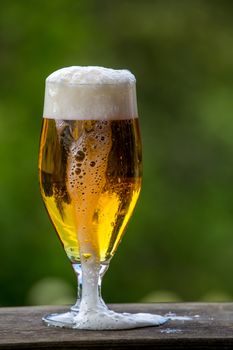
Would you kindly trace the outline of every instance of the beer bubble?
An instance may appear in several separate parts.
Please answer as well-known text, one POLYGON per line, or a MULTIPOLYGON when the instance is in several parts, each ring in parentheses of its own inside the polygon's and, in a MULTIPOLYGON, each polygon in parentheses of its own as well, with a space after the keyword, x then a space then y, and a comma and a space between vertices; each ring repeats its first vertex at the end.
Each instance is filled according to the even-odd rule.
POLYGON ((85 153, 83 151, 79 150, 76 155, 75 158, 77 161, 83 161, 85 157, 85 153))
POLYGON ((75 172, 78 176, 81 172, 81 169, 79 168, 78 167, 75 171, 75 172))
POLYGON ((93 161, 91 161, 90 164, 91 167, 94 167, 96 163, 93 161))

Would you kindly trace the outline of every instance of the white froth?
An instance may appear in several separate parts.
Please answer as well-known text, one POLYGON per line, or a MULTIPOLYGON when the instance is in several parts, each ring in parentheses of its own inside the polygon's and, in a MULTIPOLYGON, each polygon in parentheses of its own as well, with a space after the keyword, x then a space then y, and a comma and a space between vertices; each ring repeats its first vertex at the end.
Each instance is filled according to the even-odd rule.
POLYGON ((107 68, 95 66, 73 66, 69 67, 65 67, 54 72, 47 77, 46 82, 50 82, 70 84, 135 84, 136 80, 134 75, 130 71, 126 70, 118 70, 107 68))
POLYGON ((136 84, 136 80, 133 74, 127 70, 116 70, 107 68, 92 66, 87 67, 73 66, 60 69, 49 75, 46 81, 44 108, 43 117, 54 119, 81 120, 128 119, 137 117, 136 84))
POLYGON ((166 322, 168 318, 158 315, 146 313, 138 313, 134 314, 128 313, 118 313, 108 309, 104 302, 98 297, 99 265, 88 261, 82 263, 82 297, 77 312, 70 312, 62 314, 54 314, 47 318, 46 324, 47 323, 51 325, 76 329, 93 330, 117 330, 160 325, 166 322))
POLYGON ((154 326, 158 326, 163 324, 168 320, 162 316, 146 313, 138 313, 134 314, 126 313, 117 313, 113 311, 109 310, 100 311, 98 310, 91 310, 89 314, 83 312, 79 312, 74 318, 74 322, 73 329, 96 330, 117 330, 138 328, 143 327, 154 326))

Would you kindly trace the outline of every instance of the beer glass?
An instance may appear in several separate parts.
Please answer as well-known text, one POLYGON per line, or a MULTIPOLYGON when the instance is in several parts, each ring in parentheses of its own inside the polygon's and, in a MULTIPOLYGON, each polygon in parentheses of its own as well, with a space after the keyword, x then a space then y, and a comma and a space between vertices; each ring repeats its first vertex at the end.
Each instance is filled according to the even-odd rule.
POLYGON ((79 329, 123 329, 162 324, 166 319, 158 315, 117 313, 108 309, 101 296, 101 286, 102 278, 121 240, 138 198, 141 186, 142 166, 141 144, 136 100, 135 77, 128 70, 115 70, 99 67, 79 67, 75 66, 61 69, 51 74, 46 81, 45 98, 39 157, 39 175, 41 194, 49 216, 60 240, 78 278, 78 299, 75 305, 65 313, 48 315, 43 318, 44 322, 49 325, 79 329))

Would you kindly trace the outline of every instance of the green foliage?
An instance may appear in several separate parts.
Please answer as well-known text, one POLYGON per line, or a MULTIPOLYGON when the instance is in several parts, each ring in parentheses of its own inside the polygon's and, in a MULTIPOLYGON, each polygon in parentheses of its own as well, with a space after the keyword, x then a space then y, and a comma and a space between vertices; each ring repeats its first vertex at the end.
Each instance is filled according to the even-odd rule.
POLYGON ((231 276, 233 265, 233 192, 232 188, 233 170, 233 45, 233 3, 225 0, 123 1, 66 0, 48 1, 2 0, 1 4, 0 21, 0 67, 1 85, 0 108, 0 157, 1 161, 0 184, 0 233, 0 305, 21 305, 28 303, 30 291, 41 280, 53 278, 75 285, 75 277, 45 212, 39 193, 37 174, 37 157, 43 104, 44 82, 47 75, 58 68, 70 65, 99 65, 109 67, 130 69, 137 76, 137 90, 144 150, 144 181, 140 200, 126 234, 105 278, 104 287, 105 300, 112 302, 148 300, 152 294, 157 301, 160 291, 183 300, 204 300, 210 295, 229 300, 233 295, 233 283, 231 276))

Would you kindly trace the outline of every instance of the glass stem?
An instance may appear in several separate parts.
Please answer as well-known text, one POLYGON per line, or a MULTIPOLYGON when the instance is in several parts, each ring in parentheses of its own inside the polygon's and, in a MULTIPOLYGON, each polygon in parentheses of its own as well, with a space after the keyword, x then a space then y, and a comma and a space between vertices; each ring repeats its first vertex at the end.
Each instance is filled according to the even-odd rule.
POLYGON ((79 311, 80 302, 81 298, 82 282, 82 273, 81 264, 79 263, 73 263, 72 266, 76 275, 77 279, 77 298, 76 302, 71 308, 72 311, 77 312, 79 311))
MULTIPOLYGON (((74 270, 77 277, 77 298, 76 302, 71 308, 72 311, 77 312, 79 311, 82 296, 83 282, 83 274, 82 267, 81 263, 75 263, 77 264, 72 264, 74 270)), ((99 302, 105 307, 107 307, 106 306, 102 298, 101 291, 102 281, 105 274, 109 266, 109 262, 105 262, 107 263, 101 263, 97 272, 98 274, 98 280, 97 293, 99 302)))

